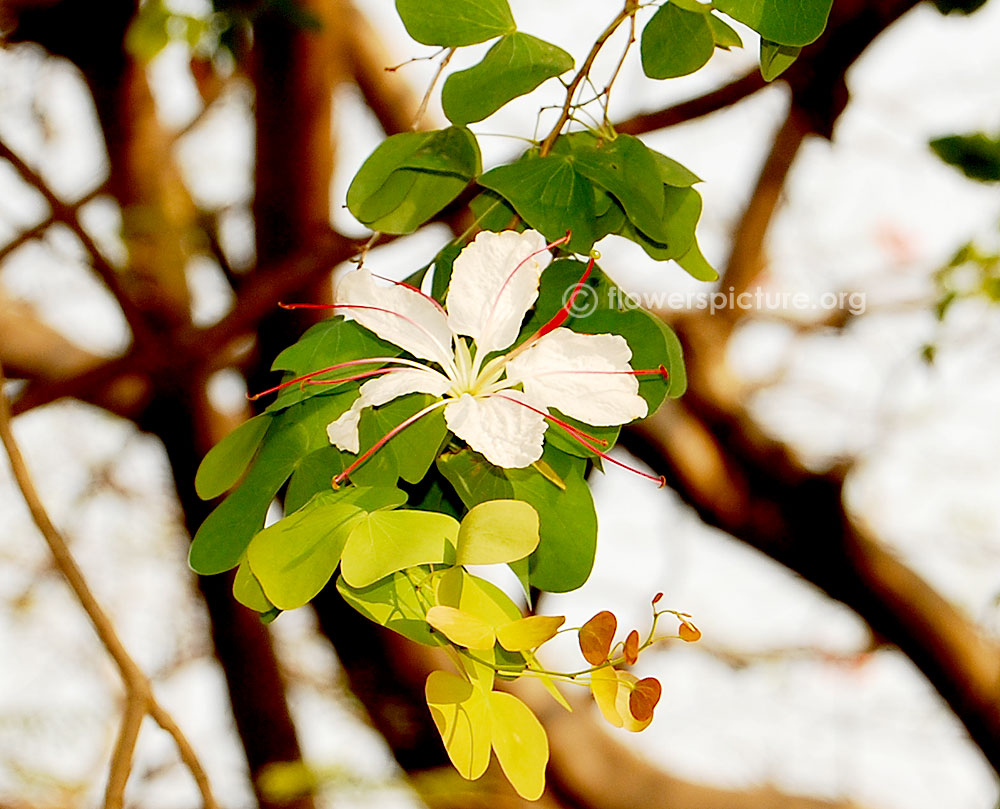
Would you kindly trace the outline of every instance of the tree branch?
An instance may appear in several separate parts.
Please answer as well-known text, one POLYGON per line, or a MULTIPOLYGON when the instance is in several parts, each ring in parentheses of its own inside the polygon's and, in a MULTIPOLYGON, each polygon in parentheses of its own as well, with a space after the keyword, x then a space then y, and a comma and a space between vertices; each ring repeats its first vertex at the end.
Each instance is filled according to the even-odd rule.
POLYGON ((119 798, 128 774, 119 758, 131 757, 138 726, 133 715, 138 705, 143 713, 149 713, 162 728, 170 734, 178 748, 182 760, 197 784, 205 809, 218 809, 207 776, 193 749, 174 720, 157 702, 149 681, 122 644, 112 623, 97 601, 63 538, 51 521, 39 497, 12 431, 10 407, 2 389, 5 378, 0 364, 0 439, 8 455, 13 475, 35 523, 47 544, 57 568, 65 579, 90 620, 101 642, 117 666, 127 692, 126 718, 115 750, 116 758, 112 763, 108 792, 112 800, 119 798))

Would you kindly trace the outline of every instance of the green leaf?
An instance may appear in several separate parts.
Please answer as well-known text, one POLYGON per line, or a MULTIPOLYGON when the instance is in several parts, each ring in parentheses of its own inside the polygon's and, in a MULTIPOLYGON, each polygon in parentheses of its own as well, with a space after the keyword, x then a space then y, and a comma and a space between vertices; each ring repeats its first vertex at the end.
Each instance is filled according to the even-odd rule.
POLYGON ((665 79, 687 75, 697 71, 709 61, 715 49, 715 38, 707 14, 682 9, 674 2, 668 2, 660 7, 646 25, 641 36, 640 52, 643 69, 646 75, 655 79, 665 79))
MULTIPOLYGON (((381 447, 351 475, 351 480, 360 485, 394 485, 400 477, 411 483, 420 482, 433 462, 447 434, 442 408, 438 408, 404 428, 381 447)), ((402 423, 435 401, 433 397, 425 394, 409 394, 380 407, 366 409, 362 414, 359 426, 359 457, 402 423)))
POLYGON ((491 745, 491 727, 488 709, 487 693, 463 678, 443 671, 434 671, 428 677, 425 687, 425 695, 432 718, 440 734, 449 757, 458 772, 468 780, 478 779, 485 771, 490 759, 491 745))
POLYGON ((815 41, 824 30, 833 0, 715 0, 713 7, 756 30, 764 39, 784 45, 803 46, 815 41))
POLYGON ((237 569, 233 584, 233 596, 241 604, 259 613, 267 613, 275 607, 267 598, 259 582, 254 576, 244 556, 237 569))
POLYGON ((737 31, 720 18, 711 13, 708 17, 708 22, 711 29, 716 48, 727 50, 731 48, 739 48, 743 47, 743 42, 737 31))
POLYGON ((311 600, 327 583, 335 571, 354 523, 363 518, 364 512, 356 506, 339 500, 334 492, 318 495, 300 509, 256 534, 248 547, 247 556, 251 569, 269 600, 283 610, 295 609, 311 600))
POLYGON ((695 183, 701 182, 702 179, 678 162, 654 150, 651 150, 657 165, 661 181, 666 185, 682 188, 690 186, 695 183))
POLYGON ((945 15, 955 13, 966 15, 972 14, 984 5, 987 0, 931 0, 940 13, 945 15))
POLYGON ((545 771, 549 754, 547 736, 540 722, 526 704, 512 694, 495 691, 488 695, 490 737, 493 749, 505 775, 519 795, 526 800, 537 800, 544 790, 545 771))
POLYGON ((280 488, 305 457, 316 450, 329 444, 324 427, 347 410, 354 397, 352 393, 313 398, 289 408, 273 419, 251 468, 241 483, 206 519, 195 534, 190 550, 189 563, 196 572, 206 575, 222 572, 236 566, 254 534, 261 528, 271 502, 280 488))
POLYGON ((396 357, 403 351, 399 347, 380 338, 354 321, 348 321, 338 316, 317 323, 311 327, 293 344, 281 351, 271 365, 271 370, 282 370, 291 372, 295 376, 301 376, 333 365, 367 357, 396 357))
POLYGON ((290 513, 297 510, 308 502, 314 495, 331 490, 333 477, 344 470, 352 457, 333 446, 325 446, 305 456, 290 477, 283 501, 286 513, 290 513))
POLYGON ((718 273, 709 263, 702 253, 696 241, 693 241, 689 249, 686 253, 675 260, 687 273, 698 280, 709 282, 717 281, 719 277, 718 273))
POLYGON ((348 189, 347 204, 350 211, 362 223, 374 230, 389 233, 410 233, 425 222, 455 198, 481 169, 481 160, 477 141, 472 133, 463 127, 452 127, 434 132, 413 132, 394 135, 382 142, 362 165, 348 189))
POLYGON ((664 197, 657 162, 651 150, 637 138, 622 134, 613 141, 590 148, 577 148, 572 153, 574 166, 578 172, 613 195, 619 201, 628 217, 642 230, 653 231, 659 228, 663 213, 664 197))
POLYGON ((271 423, 270 416, 262 414, 250 419, 237 427, 211 449, 206 455, 199 466, 195 479, 195 490, 202 499, 207 500, 221 495, 235 484, 243 474, 256 453, 271 423))
POLYGON ((568 249, 583 253, 588 252, 594 242, 594 193, 592 184, 575 170, 571 160, 563 155, 553 154, 542 158, 529 156, 511 164, 497 167, 482 175, 479 180, 480 185, 496 192, 508 200, 518 214, 531 227, 539 231, 550 241, 563 237, 568 230, 573 234, 568 249))
POLYGON ((516 500, 505 499, 485 501, 471 508, 461 523, 457 540, 456 565, 509 563, 528 556, 539 544, 538 515, 529 504, 516 500))
POLYGON ((365 588, 351 588, 340 576, 337 581, 337 589, 348 604, 365 617, 403 636, 420 643, 431 646, 442 645, 438 637, 433 635, 425 619, 426 608, 422 604, 416 588, 405 573, 398 572, 365 588))
POLYGON ((966 135, 954 135, 935 139, 930 142, 931 149, 945 162, 960 169, 970 179, 986 182, 1000 182, 1000 137, 990 137, 983 133, 974 133, 966 135))
POLYGON ((634 227, 630 220, 625 223, 619 234, 636 242, 652 257, 660 261, 679 258, 687 253, 695 238, 695 229, 701 213, 702 205, 701 196, 692 188, 676 188, 664 184, 664 218, 656 235, 648 234, 634 227))
POLYGON ((410 36, 421 44, 454 47, 472 45, 502 35, 512 33, 517 29, 507 0, 396 0, 396 8, 410 36))
POLYGON ((513 99, 531 92, 545 81, 572 69, 574 62, 570 54, 556 46, 527 34, 516 32, 505 35, 492 46, 481 62, 470 68, 451 74, 442 88, 441 101, 446 116, 455 124, 467 124, 483 120, 513 99))
POLYGON ((342 559, 342 575, 348 584, 356 588, 365 587, 390 574, 411 566, 444 562, 456 543, 459 525, 456 520, 448 515, 412 510, 375 512, 359 519, 351 531, 342 559))
POLYGON ((760 49, 760 68, 762 77, 767 81, 772 81, 782 74, 797 59, 802 47, 783 45, 761 38, 760 49))
POLYGON ((504 198, 492 191, 485 190, 470 201, 470 208, 475 219, 476 225, 479 229, 496 232, 515 228, 520 229, 518 214, 504 198))

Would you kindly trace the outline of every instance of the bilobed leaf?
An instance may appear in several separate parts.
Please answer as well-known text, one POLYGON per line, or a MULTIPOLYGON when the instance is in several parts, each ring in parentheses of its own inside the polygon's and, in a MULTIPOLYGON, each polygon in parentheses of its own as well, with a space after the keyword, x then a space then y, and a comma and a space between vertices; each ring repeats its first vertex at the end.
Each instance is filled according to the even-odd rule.
POLYGON ((253 536, 261 527, 270 504, 277 492, 303 459, 312 452, 329 444, 324 427, 350 407, 353 395, 334 394, 310 399, 287 409, 272 420, 261 447, 247 475, 235 490, 206 518, 193 539, 188 562, 196 572, 206 575, 222 572, 236 566, 253 536))
POLYGON ((237 427, 211 449, 206 455, 199 466, 195 479, 195 490, 202 499, 207 500, 221 495, 237 482, 256 453, 271 422, 271 418, 264 413, 250 419, 237 427))
POLYGON ((619 234, 639 244, 653 258, 661 261, 677 258, 686 254, 695 239, 695 229, 701 213, 702 203, 700 195, 693 188, 679 188, 664 184, 663 188, 664 194, 664 212, 662 221, 658 225, 658 229, 649 233, 636 229, 630 220, 626 222, 619 234))
POLYGON ((354 456, 342 452, 334 446, 326 446, 314 451, 303 458, 290 478, 286 489, 283 503, 286 511, 290 513, 299 509, 317 494, 331 490, 333 477, 343 471, 354 456))
POLYGON ((682 188, 691 186, 695 183, 701 182, 701 178, 680 163, 654 150, 650 150, 656 162, 661 181, 666 185, 682 188))
POLYGON ((565 616, 544 616, 536 615, 526 617, 503 625, 496 628, 496 637, 502 647, 509 651, 528 651, 536 648, 554 637, 559 629, 565 621, 565 616))
POLYGON ((507 563, 526 557, 537 547, 539 540, 537 511, 530 505, 520 500, 505 499, 487 501, 474 506, 462 520, 458 534, 456 563, 462 565, 507 563))
POLYGON ((433 627, 442 633, 454 644, 476 650, 485 650, 493 648, 496 638, 493 626, 477 616, 454 607, 438 605, 428 610, 426 620, 433 627))
POLYGON ((717 281, 719 276, 717 271, 708 263, 695 240, 684 255, 674 259, 688 274, 698 280, 709 282, 717 281))
POLYGON ((708 21, 711 29, 716 48, 727 50, 736 47, 736 48, 743 47, 743 42, 737 31, 720 18, 714 14, 708 14, 708 21))
POLYGON ((618 679, 616 670, 608 665, 591 672, 590 688, 592 695, 606 721, 615 727, 623 727, 624 721, 617 709, 617 698, 621 685, 618 679))
POLYGON ((642 33, 640 50, 643 69, 646 75, 655 79, 665 79, 687 75, 697 71, 709 61, 715 49, 715 41, 708 14, 681 8, 674 1, 663 4, 646 25, 642 33))
POLYGON ((793 64, 801 51, 801 47, 784 45, 762 39, 760 45, 760 68, 762 77, 767 81, 772 81, 782 74, 785 70, 793 64))
POLYGON ((341 562, 342 575, 348 584, 356 588, 363 588, 392 573, 416 565, 445 562, 448 546, 454 547, 457 538, 458 522, 446 514, 409 510, 390 511, 378 511, 359 518, 350 532, 341 562))
POLYGON ((657 678, 647 677, 636 682, 629 696, 629 710, 632 716, 639 722, 644 722, 651 719, 655 708, 660 699, 662 692, 662 687, 657 678))
POLYGON ((266 597, 259 583, 250 569, 245 557, 239 564, 233 583, 233 596, 241 604, 259 613, 265 613, 275 607, 266 597))
POLYGON ((480 185, 496 192, 506 199, 529 226, 539 231, 550 241, 565 236, 568 230, 572 234, 569 248, 577 252, 587 252, 594 243, 594 193, 592 184, 575 170, 571 159, 564 155, 552 154, 545 157, 526 157, 512 164, 499 166, 483 174, 479 179, 480 185))
POLYGON ((365 588, 351 588, 340 576, 337 581, 337 589, 346 602, 365 617, 405 637, 425 645, 433 646, 442 644, 440 638, 432 633, 425 619, 425 608, 421 602, 415 587, 405 573, 398 572, 365 588))
POLYGON ((322 589, 335 572, 353 524, 365 513, 355 505, 319 495, 300 509, 256 534, 246 552, 251 569, 271 603, 284 610, 294 609, 307 603, 322 589))
POLYGON ((639 644, 639 635, 637 631, 633 629, 628 635, 624 644, 623 655, 627 664, 634 665, 638 658, 639 644))
POLYGON ((714 7, 758 32, 762 38, 785 45, 804 46, 816 40, 824 30, 833 0, 715 0, 714 7))
POLYGON ((631 701, 632 695, 639 680, 636 676, 628 672, 615 670, 615 675, 619 682, 615 703, 615 709, 622 721, 621 727, 631 732, 640 732, 646 728, 652 720, 652 711, 650 707, 648 717, 645 713, 645 709, 649 707, 648 702, 649 693, 636 708, 646 717, 640 720, 632 712, 631 701))
POLYGON ((396 8, 410 36, 421 44, 454 47, 472 45, 505 34, 513 33, 516 28, 507 0, 396 0, 396 8))
POLYGON ((492 746, 503 771, 508 780, 521 797, 530 800, 537 800, 544 790, 544 779, 549 753, 547 736, 540 722, 526 704, 512 694, 494 691, 488 695, 490 727, 492 746))
POLYGON ((945 162, 960 169, 970 179, 986 182, 1000 182, 1000 137, 991 137, 981 132, 964 135, 955 135, 938 138, 930 142, 931 149, 945 162))
POLYGON ((484 772, 489 763, 491 747, 491 726, 487 694, 463 678, 443 671, 434 671, 428 677, 425 687, 425 696, 433 719, 452 763, 461 775, 470 780, 478 779, 484 772))
POLYGON ((583 625, 579 631, 579 645, 585 660, 593 666, 597 666, 607 661, 617 626, 617 620, 612 612, 605 610, 596 614, 583 625))
MULTIPOLYGON (((381 339, 355 322, 337 317, 322 321, 309 328, 297 341, 280 352, 271 365, 271 369, 288 371, 297 377, 348 361, 371 357, 396 357, 403 351, 397 346, 381 339)), ((380 363, 363 366, 366 370, 381 367, 380 363)), ((333 372, 328 377, 337 376, 333 372)))
MULTIPOLYGON (((402 430, 382 446, 351 475, 351 480, 360 485, 394 485, 399 478, 412 483, 419 482, 433 463, 447 431, 441 408, 425 415, 402 430)), ((425 394, 408 394, 380 407, 366 409, 362 414, 359 426, 360 456, 407 419, 434 402, 434 398, 425 394)))
POLYGON ((348 189, 347 204, 350 211, 362 223, 374 230, 389 233, 409 233, 421 225, 457 196, 481 169, 479 149, 474 135, 463 127, 451 127, 440 131, 400 133, 384 140, 362 165, 348 189))
POLYGON ((481 62, 470 68, 450 74, 442 89, 441 100, 445 114, 454 124, 467 124, 483 120, 513 99, 532 91, 545 81, 572 69, 574 63, 571 55, 557 46, 521 32, 514 32, 504 36, 493 45, 481 62))
POLYGON ((464 568, 458 566, 445 571, 440 577, 436 593, 438 604, 455 608, 475 616, 493 628, 521 619, 521 612, 515 603, 497 586, 486 580, 468 573, 464 568))

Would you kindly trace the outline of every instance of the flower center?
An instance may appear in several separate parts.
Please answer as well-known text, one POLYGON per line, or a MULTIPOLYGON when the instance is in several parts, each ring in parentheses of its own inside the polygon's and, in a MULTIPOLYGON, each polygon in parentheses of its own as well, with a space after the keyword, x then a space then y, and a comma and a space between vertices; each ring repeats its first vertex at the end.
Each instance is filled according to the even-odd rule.
POLYGON ((473 356, 465 337, 455 337, 455 366, 454 373, 447 373, 453 384, 445 396, 458 398, 465 394, 476 396, 486 395, 512 386, 500 382, 508 357, 504 355, 498 356, 481 367, 483 358, 476 347, 477 355, 473 356))

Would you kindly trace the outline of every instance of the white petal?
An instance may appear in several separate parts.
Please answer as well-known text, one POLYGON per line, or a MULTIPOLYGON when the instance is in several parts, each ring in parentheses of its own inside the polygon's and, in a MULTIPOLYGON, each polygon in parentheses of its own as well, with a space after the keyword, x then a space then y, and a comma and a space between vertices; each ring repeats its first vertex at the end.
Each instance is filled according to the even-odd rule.
POLYGON ((634 375, 619 372, 630 370, 631 350, 623 336, 612 334, 579 334, 564 328, 557 328, 507 364, 507 377, 513 383, 523 383, 524 392, 530 400, 559 410, 569 416, 595 426, 606 426, 622 424, 647 415, 647 404, 638 394, 638 381, 634 375))
POLYGON ((474 397, 466 393, 445 407, 445 418, 450 430, 468 443, 471 448, 483 454, 491 463, 504 468, 518 468, 528 466, 542 456, 543 435, 547 426, 542 415, 517 402, 525 399, 519 391, 505 391, 501 394, 484 397, 474 397))
POLYGON ((505 349, 515 341, 525 315, 537 298, 540 273, 551 259, 544 237, 535 231, 530 230, 523 233, 508 231, 497 233, 485 231, 480 233, 473 242, 464 249, 454 262, 446 303, 450 328, 457 334, 472 336, 481 352, 490 352, 505 349), (529 258, 535 251, 543 251, 529 258))
POLYGON ((330 442, 342 450, 354 453, 359 452, 359 438, 358 429, 361 411, 368 407, 379 406, 408 393, 418 392, 441 396, 447 391, 451 384, 450 380, 442 374, 430 369, 425 370, 405 368, 390 372, 364 383, 359 390, 360 394, 349 410, 327 426, 327 432, 330 442))
POLYGON ((447 367, 452 357, 452 334, 445 315, 432 301, 416 291, 400 285, 381 286, 376 284, 370 272, 364 268, 347 273, 336 288, 335 303, 346 305, 340 311, 380 337, 404 349, 414 356, 439 363, 447 367))

